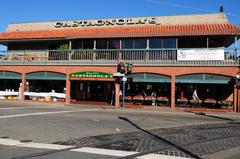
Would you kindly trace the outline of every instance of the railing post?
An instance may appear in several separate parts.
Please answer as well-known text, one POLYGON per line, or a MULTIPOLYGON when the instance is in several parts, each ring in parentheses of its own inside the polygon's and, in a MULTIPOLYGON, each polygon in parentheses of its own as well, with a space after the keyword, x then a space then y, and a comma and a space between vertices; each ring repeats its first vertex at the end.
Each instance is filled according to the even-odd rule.
POLYGON ((118 57, 118 61, 123 60, 122 55, 123 54, 122 51, 122 40, 120 40, 119 43, 120 43, 119 46, 119 50, 118 54, 119 52, 118 57))
POLYGON ((150 43, 148 38, 147 40, 146 49, 147 49, 146 53, 145 62, 149 61, 149 53, 150 43))

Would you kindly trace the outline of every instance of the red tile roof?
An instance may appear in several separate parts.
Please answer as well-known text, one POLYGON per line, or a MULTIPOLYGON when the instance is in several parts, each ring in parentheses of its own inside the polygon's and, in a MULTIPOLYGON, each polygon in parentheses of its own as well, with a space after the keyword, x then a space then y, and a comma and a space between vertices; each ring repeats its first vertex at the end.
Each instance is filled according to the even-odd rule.
POLYGON ((212 35, 240 35, 240 28, 234 25, 229 23, 223 24, 208 24, 188 25, 166 26, 143 26, 121 27, 109 27, 89 28, 67 29, 44 30, 38 31, 22 31, 10 32, 0 33, 0 41, 8 40, 29 39, 46 39, 61 38, 65 39, 84 38, 120 38, 124 37, 128 38, 133 37, 160 37, 183 36, 189 36, 212 35))

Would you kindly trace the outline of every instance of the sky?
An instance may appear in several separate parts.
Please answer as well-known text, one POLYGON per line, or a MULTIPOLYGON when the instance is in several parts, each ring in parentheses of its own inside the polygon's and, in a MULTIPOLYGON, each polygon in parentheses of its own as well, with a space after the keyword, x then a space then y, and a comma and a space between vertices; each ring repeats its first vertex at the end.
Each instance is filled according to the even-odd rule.
MULTIPOLYGON (((229 21, 234 24, 240 26, 240 0, 5 0, 1 2, 0 17, 0 32, 4 32, 8 24, 13 23, 27 22, 46 21, 72 20, 91 19, 130 17, 153 16, 179 15, 190 14, 196 14, 215 13, 219 12, 219 8, 222 4, 224 7, 224 12, 227 13, 229 21)), ((0 45, 0 50, 4 50, 7 48, 0 45)))

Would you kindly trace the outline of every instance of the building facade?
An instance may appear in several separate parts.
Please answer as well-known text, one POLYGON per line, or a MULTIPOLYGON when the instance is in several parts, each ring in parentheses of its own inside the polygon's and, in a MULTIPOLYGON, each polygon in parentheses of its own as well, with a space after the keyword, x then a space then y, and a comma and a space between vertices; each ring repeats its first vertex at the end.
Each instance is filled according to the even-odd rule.
POLYGON ((1 99, 14 98, 29 100, 51 101, 61 100, 68 104, 72 102, 95 101, 101 101, 120 106, 121 100, 120 96, 123 85, 116 75, 118 62, 132 64, 132 72, 124 76, 133 78, 131 82, 126 82, 124 99, 128 104, 137 105, 170 106, 173 110, 176 107, 193 107, 224 108, 235 111, 239 111, 239 100, 238 84, 239 64, 237 42, 240 36, 240 28, 228 22, 225 13, 215 14, 187 15, 172 16, 106 19, 44 22, 9 24, 5 32, 0 33, 0 43, 7 46, 8 50, 1 53, 0 68, 0 95, 1 99), (193 101, 194 90, 197 90, 198 99, 193 101))

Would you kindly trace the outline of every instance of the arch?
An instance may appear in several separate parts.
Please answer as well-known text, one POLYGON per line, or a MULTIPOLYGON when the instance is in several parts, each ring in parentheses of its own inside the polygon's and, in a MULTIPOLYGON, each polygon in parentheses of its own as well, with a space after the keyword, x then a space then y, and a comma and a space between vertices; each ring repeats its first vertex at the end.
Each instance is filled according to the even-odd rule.
POLYGON ((22 74, 18 72, 10 71, 0 71, 0 79, 20 79, 21 81, 22 77, 22 74))
POLYGON ((228 84, 229 82, 232 78, 231 76, 223 75, 208 73, 193 73, 191 74, 187 74, 176 76, 176 83, 191 83, 208 84, 228 84))
POLYGON ((165 83, 170 83, 171 81, 171 80, 170 76, 160 74, 150 73, 143 72, 139 73, 133 73, 125 76, 128 77, 132 77, 134 83, 135 82, 145 82, 160 83, 158 82, 165 83))
POLYGON ((57 72, 45 71, 37 71, 39 72, 35 72, 27 73, 26 75, 26 79, 29 80, 66 80, 66 74, 57 72))

